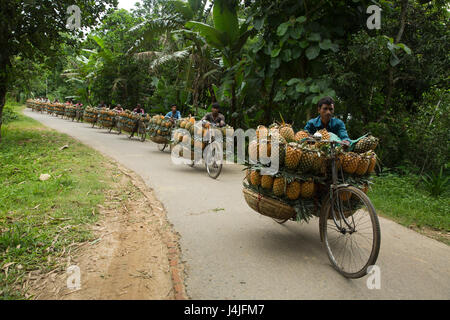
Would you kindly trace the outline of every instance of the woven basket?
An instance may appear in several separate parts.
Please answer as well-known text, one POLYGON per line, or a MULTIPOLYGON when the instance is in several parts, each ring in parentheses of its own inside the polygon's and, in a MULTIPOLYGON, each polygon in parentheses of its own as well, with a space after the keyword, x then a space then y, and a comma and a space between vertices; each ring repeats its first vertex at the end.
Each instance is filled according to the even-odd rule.
POLYGON ((277 219, 289 219, 295 216, 296 213, 294 209, 290 206, 278 201, 264 196, 246 188, 244 188, 243 191, 245 200, 250 207, 262 215, 277 219))
POLYGON ((164 137, 160 136, 153 136, 155 137, 150 137, 150 140, 155 143, 158 144, 169 144, 170 142, 170 140, 164 137))

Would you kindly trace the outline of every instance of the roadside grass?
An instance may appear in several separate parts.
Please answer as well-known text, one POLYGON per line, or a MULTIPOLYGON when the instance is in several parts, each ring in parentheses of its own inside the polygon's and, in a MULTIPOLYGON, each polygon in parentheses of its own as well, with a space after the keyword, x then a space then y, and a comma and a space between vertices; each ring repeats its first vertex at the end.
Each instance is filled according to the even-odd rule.
POLYGON ((43 126, 38 122, 19 113, 23 106, 8 105, 18 113, 18 118, 7 124, 0 147, 0 299, 14 299, 29 298, 23 285, 29 273, 36 270, 44 274, 59 267, 59 260, 76 243, 92 240, 92 234, 87 226, 96 221, 97 206, 104 202, 104 193, 115 179, 117 172, 112 172, 106 165, 107 160, 100 154, 66 135, 58 133, 43 126), (39 181, 40 174, 50 174, 51 178, 46 181, 39 181), (67 144, 67 149, 59 149, 67 144))
POLYGON ((414 175, 404 176, 400 176, 393 174, 384 174, 374 178, 374 185, 368 195, 379 213, 407 227, 411 227, 419 231, 424 231, 423 228, 433 232, 424 232, 425 234, 445 243, 450 246, 450 240, 448 236, 450 229, 450 196, 448 191, 437 198, 433 197, 416 182, 420 179, 414 175))

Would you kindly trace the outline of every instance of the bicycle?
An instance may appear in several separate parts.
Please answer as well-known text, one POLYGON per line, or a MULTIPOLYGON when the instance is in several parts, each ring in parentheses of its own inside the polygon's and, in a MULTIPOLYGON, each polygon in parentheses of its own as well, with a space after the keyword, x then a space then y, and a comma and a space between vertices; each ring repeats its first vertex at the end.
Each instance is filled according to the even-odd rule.
MULTIPOLYGON (((331 175, 332 180, 329 186, 329 192, 323 200, 322 208, 319 219, 320 236, 327 252, 328 257, 334 268, 345 277, 354 279, 366 276, 368 267, 375 264, 379 254, 381 239, 380 225, 376 211, 368 196, 364 192, 357 188, 345 183, 340 183, 338 176, 338 159, 336 151, 337 141, 322 140, 321 142, 330 143, 331 175)), ((344 176, 341 168, 342 179, 344 179, 344 176)))
MULTIPOLYGON (((219 127, 213 124, 210 124, 212 128, 209 129, 207 138, 206 145, 203 152, 203 156, 208 176, 213 179, 217 179, 220 175, 223 167, 223 154, 222 145, 219 144, 219 141, 216 141, 214 131, 219 127), (217 152, 218 150, 222 150, 222 152, 217 152)), ((195 160, 193 159, 187 166, 194 167, 195 165, 195 160)), ((203 126, 206 122, 203 122, 202 125, 203 126)))

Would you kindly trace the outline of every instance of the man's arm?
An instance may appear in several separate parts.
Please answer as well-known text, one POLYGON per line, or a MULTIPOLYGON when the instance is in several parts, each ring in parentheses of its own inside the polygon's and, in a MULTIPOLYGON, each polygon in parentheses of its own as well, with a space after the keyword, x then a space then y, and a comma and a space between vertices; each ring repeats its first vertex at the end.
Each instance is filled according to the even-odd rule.
POLYGON ((337 125, 337 134, 340 139, 349 143, 351 142, 351 140, 348 135, 345 125, 343 121, 339 121, 337 125))
POLYGON ((171 112, 168 112, 165 116, 165 118, 170 118, 171 116, 171 112))
POLYGON ((202 121, 207 120, 205 121, 210 121, 208 120, 209 118, 209 113, 205 114, 205 116, 200 120, 202 121))
POLYGON ((224 127, 226 125, 225 118, 225 117, 222 113, 220 116, 220 120, 219 125, 220 127, 224 127))

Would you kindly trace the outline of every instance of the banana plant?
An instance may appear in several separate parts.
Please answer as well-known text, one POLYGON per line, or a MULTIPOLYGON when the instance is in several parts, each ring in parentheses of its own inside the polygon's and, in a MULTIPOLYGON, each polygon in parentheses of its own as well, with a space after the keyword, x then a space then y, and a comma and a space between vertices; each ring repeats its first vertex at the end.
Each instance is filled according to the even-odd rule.
MULTIPOLYGON (((226 79, 232 79, 230 88, 231 94, 231 114, 235 116, 237 108, 237 100, 236 93, 239 80, 240 68, 236 68, 239 64, 241 56, 242 50, 249 37, 255 33, 253 29, 249 28, 249 24, 244 23, 240 26, 237 12, 238 8, 238 0, 215 0, 213 8, 213 17, 214 27, 205 23, 196 21, 190 21, 186 23, 186 28, 198 32, 200 36, 204 38, 208 45, 220 52, 222 56, 223 65, 227 71, 226 79)), ((229 86, 228 81, 221 84, 229 86)))

